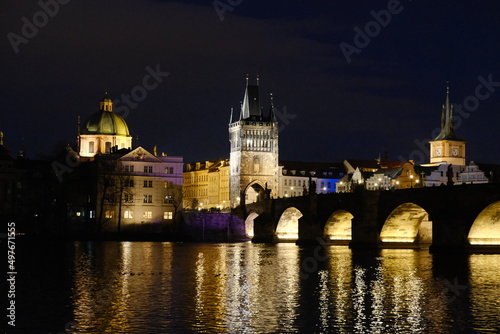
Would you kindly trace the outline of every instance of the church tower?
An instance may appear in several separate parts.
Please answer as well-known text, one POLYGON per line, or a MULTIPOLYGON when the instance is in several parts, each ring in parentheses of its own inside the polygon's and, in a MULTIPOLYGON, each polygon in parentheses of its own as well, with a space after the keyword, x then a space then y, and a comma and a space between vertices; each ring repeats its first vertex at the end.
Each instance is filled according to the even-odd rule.
POLYGON ((238 121, 233 121, 232 110, 229 128, 230 152, 230 195, 231 207, 238 206, 241 196, 245 196, 245 203, 257 202, 263 195, 266 187, 271 190, 271 196, 276 197, 278 193, 278 123, 275 116, 273 103, 271 95, 271 106, 268 115, 264 116, 260 102, 259 89, 259 78, 256 85, 250 85, 247 78, 245 93, 238 121))
POLYGON ((445 103, 442 108, 441 127, 441 131, 437 137, 432 141, 430 141, 430 164, 449 164, 465 166, 465 147, 466 142, 455 134, 453 126, 454 126, 453 115, 453 106, 450 101, 449 86, 447 86, 446 98, 445 103))

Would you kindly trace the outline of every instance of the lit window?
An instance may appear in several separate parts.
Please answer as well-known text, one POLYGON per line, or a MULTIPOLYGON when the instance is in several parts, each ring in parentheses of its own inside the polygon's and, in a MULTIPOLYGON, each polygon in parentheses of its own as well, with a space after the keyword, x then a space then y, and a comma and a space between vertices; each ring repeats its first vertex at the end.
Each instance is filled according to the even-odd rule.
POLYGON ((126 210, 124 213, 124 218, 131 219, 133 218, 133 211, 129 210, 126 210))
POLYGON ((147 219, 151 219, 152 217, 152 211, 144 211, 143 216, 143 218, 147 219))
POLYGON ((105 211, 105 218, 108 219, 113 218, 113 214, 114 212, 110 210, 106 210, 108 211, 105 211))

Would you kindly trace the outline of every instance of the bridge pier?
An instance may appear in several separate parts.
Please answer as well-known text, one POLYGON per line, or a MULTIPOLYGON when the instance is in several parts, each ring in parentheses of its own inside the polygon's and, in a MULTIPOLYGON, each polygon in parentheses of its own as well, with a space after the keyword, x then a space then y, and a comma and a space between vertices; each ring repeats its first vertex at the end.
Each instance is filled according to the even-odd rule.
POLYGON ((298 221, 298 225, 299 237, 296 242, 297 245, 316 245, 322 242, 322 233, 323 235, 322 226, 322 222, 316 215, 312 214, 308 214, 302 216, 298 221))
POLYGON ((349 244, 349 248, 378 248, 380 243, 379 236, 380 230, 378 226, 379 201, 380 195, 380 191, 375 192, 371 191, 363 191, 361 194, 361 199, 360 203, 361 205, 360 216, 352 218, 352 238, 349 244))
POLYGON ((432 243, 428 251, 432 253, 453 252, 464 252, 469 247, 469 243, 467 239, 468 230, 466 228, 467 225, 465 219, 449 216, 444 218, 433 218, 432 243))
POLYGON ((252 239, 252 243, 269 243, 276 242, 276 237, 275 230, 276 224, 272 215, 267 213, 263 213, 254 219, 254 236, 252 239))

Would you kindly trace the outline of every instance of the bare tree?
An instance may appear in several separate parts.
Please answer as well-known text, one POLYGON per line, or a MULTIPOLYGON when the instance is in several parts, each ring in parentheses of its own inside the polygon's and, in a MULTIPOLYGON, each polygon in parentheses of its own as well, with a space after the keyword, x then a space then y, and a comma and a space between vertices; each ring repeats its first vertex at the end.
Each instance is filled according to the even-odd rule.
POLYGON ((179 214, 183 207, 184 190, 182 185, 179 185, 172 182, 168 182, 168 185, 165 192, 165 198, 168 203, 172 204, 173 210, 173 219, 175 222, 178 214, 179 214))
POLYGON ((133 193, 133 179, 131 174, 125 171, 120 161, 118 161, 116 156, 110 155, 104 155, 97 158, 97 195, 99 206, 99 211, 97 223, 98 232, 100 233, 103 225, 114 218, 112 213, 118 211, 117 220, 117 232, 121 232, 121 226, 122 206, 130 204, 133 193), (111 214, 103 215, 107 210, 111 214))

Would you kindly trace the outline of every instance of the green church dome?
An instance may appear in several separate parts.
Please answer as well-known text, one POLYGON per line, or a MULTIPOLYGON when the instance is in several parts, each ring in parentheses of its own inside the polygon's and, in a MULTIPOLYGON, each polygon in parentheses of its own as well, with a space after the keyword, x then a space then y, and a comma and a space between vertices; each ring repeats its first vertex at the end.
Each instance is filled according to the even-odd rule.
POLYGON ((124 119, 112 111, 112 100, 105 96, 103 100, 100 103, 100 110, 96 113, 89 117, 89 118, 85 123, 81 131, 82 134, 98 134, 111 135, 130 136, 129 130, 127 125, 124 119))

